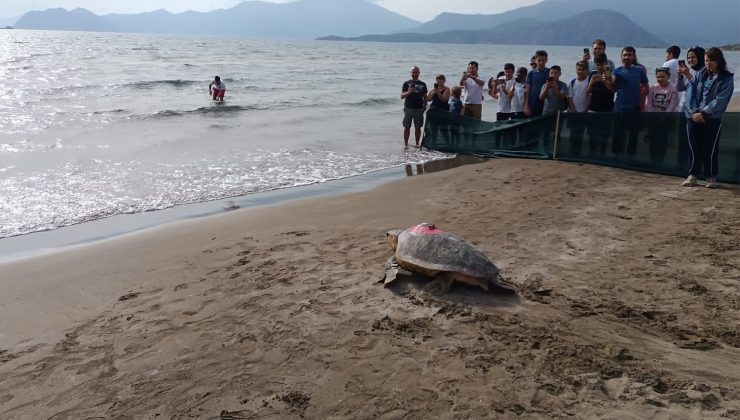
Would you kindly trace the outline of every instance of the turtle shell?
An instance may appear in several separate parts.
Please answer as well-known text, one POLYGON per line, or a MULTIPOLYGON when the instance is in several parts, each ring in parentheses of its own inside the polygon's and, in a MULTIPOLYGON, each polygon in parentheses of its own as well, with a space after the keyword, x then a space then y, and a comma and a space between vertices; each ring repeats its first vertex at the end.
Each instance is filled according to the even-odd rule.
POLYGON ((399 234, 395 257, 399 265, 407 270, 420 272, 429 276, 434 276, 440 272, 460 273, 473 278, 484 279, 496 279, 498 268, 481 252, 477 250, 458 237, 450 233, 437 229, 434 225, 425 223, 411 227, 399 234))

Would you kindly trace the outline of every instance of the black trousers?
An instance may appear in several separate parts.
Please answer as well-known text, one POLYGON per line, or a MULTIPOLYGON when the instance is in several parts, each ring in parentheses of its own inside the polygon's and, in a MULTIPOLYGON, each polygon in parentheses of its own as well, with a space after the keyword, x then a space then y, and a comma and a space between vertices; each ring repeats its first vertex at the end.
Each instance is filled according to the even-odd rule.
POLYGON ((718 151, 721 123, 721 119, 713 119, 707 118, 704 123, 697 123, 690 119, 687 122, 686 129, 690 152, 689 156, 690 174, 698 177, 703 173, 705 178, 716 177, 718 173, 718 151))

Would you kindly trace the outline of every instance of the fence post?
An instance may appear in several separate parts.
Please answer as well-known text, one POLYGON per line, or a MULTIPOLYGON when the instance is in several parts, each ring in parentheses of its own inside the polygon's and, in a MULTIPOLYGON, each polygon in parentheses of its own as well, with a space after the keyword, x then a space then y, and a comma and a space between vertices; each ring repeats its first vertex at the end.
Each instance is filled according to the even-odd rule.
POLYGON ((561 112, 562 111, 558 110, 557 115, 555 132, 555 136, 553 148, 553 160, 556 160, 557 156, 557 153, 558 143, 560 139, 560 130, 561 112))

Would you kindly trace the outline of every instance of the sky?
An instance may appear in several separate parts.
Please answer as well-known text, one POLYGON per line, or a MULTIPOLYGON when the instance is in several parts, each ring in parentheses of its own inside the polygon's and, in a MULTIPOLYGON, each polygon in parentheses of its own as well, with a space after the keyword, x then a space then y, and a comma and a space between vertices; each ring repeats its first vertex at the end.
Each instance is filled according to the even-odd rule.
MULTIPOLYGON (((113 13, 135 13, 163 9, 176 13, 188 10, 201 11, 209 11, 221 8, 229 8, 243 0, 86 0, 0 0, 0 18, 10 18, 19 17, 28 11, 62 7, 68 9, 80 7, 90 10, 98 15, 113 13)), ((371 0, 392 11, 420 21, 429 21, 442 12, 476 13, 487 14, 499 13, 516 8, 541 2, 541 0, 371 0)), ((293 0, 262 0, 277 3, 284 3, 293 0)))

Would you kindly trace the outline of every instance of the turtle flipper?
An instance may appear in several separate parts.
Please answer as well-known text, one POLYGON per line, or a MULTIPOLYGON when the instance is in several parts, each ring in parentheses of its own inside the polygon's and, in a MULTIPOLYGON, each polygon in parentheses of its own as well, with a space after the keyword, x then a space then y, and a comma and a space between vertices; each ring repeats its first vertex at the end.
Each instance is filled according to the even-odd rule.
POLYGON ((397 275, 403 275, 410 276, 411 274, 410 272, 400 267, 394 255, 385 263, 385 271, 382 277, 378 282, 383 283, 386 287, 392 282, 397 279, 397 275))
POLYGON ((399 272, 399 267, 394 255, 385 263, 384 269, 385 267, 385 271, 381 279, 377 282, 382 283, 386 286, 390 283, 395 280, 399 272))
POLYGON ((512 293, 516 293, 516 285, 505 280, 500 277, 502 276, 497 276, 489 281, 489 286, 492 291, 502 293, 506 293, 510 294, 512 293))
POLYGON ((433 281, 426 285, 423 289, 423 291, 430 294, 435 295, 443 294, 449 292, 453 285, 454 281, 453 277, 449 275, 449 273, 444 272, 438 274, 433 281))

